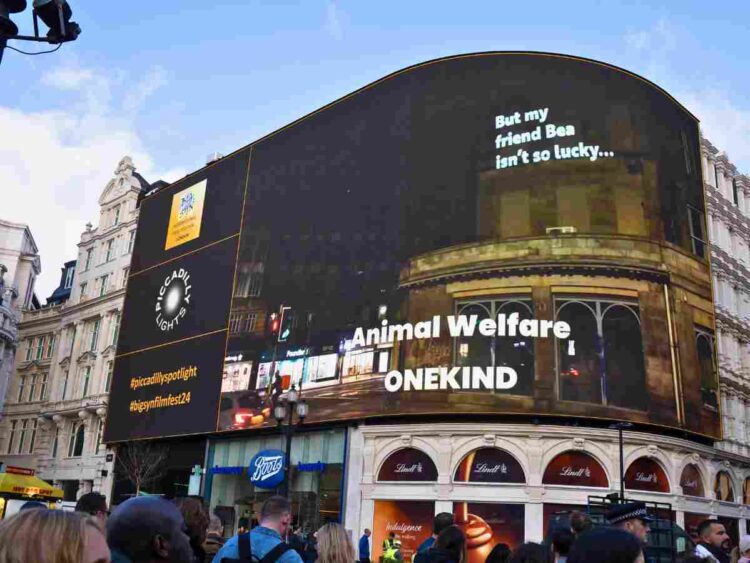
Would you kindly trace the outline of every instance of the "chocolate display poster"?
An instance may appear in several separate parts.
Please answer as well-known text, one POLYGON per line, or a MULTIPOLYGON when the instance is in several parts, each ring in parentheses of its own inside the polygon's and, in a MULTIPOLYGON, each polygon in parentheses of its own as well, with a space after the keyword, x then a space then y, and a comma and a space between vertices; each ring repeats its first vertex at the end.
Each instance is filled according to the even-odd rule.
POLYGON ((513 548, 524 543, 524 522, 525 514, 523 505, 457 502, 454 506, 455 523, 463 530, 466 537, 468 563, 483 563, 496 544, 504 543, 513 548))
POLYGON ((401 553, 403 561, 411 561, 419 545, 425 540, 432 535, 432 524, 435 513, 434 503, 430 501, 401 501, 379 500, 375 502, 372 541, 371 549, 373 561, 378 561, 383 554, 383 541, 388 538, 390 533, 394 532, 397 540, 401 543, 401 553))

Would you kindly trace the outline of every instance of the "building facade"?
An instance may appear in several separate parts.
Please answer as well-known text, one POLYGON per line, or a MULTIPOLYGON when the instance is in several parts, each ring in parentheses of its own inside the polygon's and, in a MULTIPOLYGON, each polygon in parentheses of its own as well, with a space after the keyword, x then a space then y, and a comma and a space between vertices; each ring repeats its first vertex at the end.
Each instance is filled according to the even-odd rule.
POLYGON ((389 530, 401 535, 405 560, 426 535, 435 512, 452 511, 462 526, 483 531, 469 559, 480 563, 493 544, 541 540, 552 516, 625 489, 627 497, 669 505, 689 532, 708 515, 723 519, 734 537, 747 531, 748 459, 726 429, 726 377, 720 381, 715 352, 722 311, 714 309, 705 188, 707 173, 698 120, 659 86, 605 63, 561 55, 486 53, 433 60, 387 76, 217 161, 143 199, 105 433, 108 442, 197 435, 209 436, 203 493, 230 533, 272 492, 256 486, 247 464, 268 455, 262 468, 281 467, 276 406, 291 409, 292 390, 301 391, 309 411, 290 452, 289 483, 297 524, 312 530, 327 519, 342 519, 356 537, 370 527, 375 560, 389 530), (622 475, 616 423, 626 422, 622 475))
POLYGON ((711 246, 711 257, 716 309, 717 346, 720 374, 724 437, 717 447, 750 458, 750 198, 750 178, 737 170, 725 154, 704 138, 701 144, 711 246))
POLYGON ((112 486, 114 452, 104 446, 101 439, 126 284, 137 222, 139 201, 149 186, 136 171, 131 159, 125 156, 99 197, 100 214, 98 227, 87 224, 78 247, 76 263, 67 262, 63 270, 61 285, 50 298, 50 306, 25 313, 21 326, 16 372, 10 386, 10 399, 5 408, 2 459, 9 464, 34 468, 40 477, 65 491, 65 500, 73 501, 85 492, 100 491, 109 497, 112 486))
POLYGON ((0 411, 5 400, 9 381, 14 371, 18 337, 19 324, 23 310, 35 306, 34 287, 36 278, 41 272, 41 263, 36 244, 28 226, 0 220, 0 411))

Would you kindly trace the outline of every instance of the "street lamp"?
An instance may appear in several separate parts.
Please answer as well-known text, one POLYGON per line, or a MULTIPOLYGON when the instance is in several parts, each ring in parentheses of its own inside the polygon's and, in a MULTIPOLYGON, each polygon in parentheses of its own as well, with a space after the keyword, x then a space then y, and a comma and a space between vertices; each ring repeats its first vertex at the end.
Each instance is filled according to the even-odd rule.
POLYGON ((620 477, 620 502, 624 502, 625 498, 624 469, 623 439, 623 430, 630 428, 634 425, 629 422, 619 422, 609 426, 609 428, 618 430, 619 436, 619 455, 620 477))
POLYGON ((288 393, 285 401, 279 401, 274 408, 274 417, 286 438, 284 480, 282 484, 280 494, 286 497, 289 493, 291 465, 291 447, 293 435, 296 429, 304 420, 307 416, 309 411, 309 407, 307 403, 300 399, 300 393, 293 384, 288 393), (298 419, 296 425, 293 422, 295 411, 298 419))

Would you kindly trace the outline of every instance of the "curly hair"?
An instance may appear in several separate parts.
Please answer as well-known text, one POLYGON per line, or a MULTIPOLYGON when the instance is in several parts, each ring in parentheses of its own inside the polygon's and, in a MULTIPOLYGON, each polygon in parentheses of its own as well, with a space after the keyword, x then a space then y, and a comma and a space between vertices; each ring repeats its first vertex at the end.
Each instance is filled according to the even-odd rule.
POLYGON ((198 497, 176 497, 172 502, 177 506, 183 517, 188 530, 191 546, 201 546, 206 539, 208 526, 210 521, 209 513, 206 509, 202 498, 198 497))

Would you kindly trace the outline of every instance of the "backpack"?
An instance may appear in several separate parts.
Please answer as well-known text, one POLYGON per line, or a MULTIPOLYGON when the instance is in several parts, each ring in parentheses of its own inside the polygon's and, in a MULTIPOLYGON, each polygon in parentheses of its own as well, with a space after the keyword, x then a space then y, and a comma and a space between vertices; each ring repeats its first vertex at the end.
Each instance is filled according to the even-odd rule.
POLYGON ((238 535, 238 539, 239 559, 227 558, 222 558, 222 563, 275 563, 283 554, 293 549, 289 545, 284 542, 280 543, 273 548, 262 558, 257 558, 252 552, 250 537, 250 532, 238 535))

